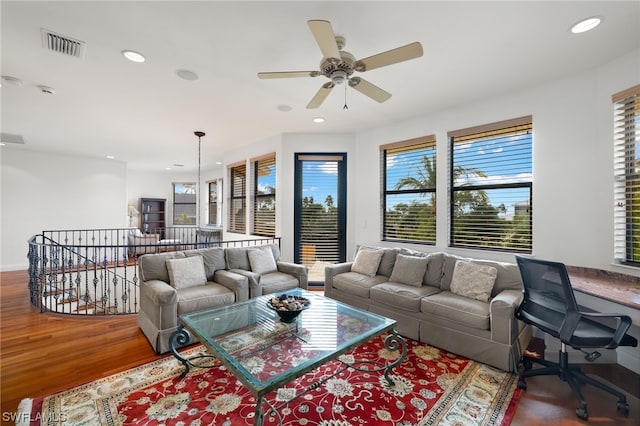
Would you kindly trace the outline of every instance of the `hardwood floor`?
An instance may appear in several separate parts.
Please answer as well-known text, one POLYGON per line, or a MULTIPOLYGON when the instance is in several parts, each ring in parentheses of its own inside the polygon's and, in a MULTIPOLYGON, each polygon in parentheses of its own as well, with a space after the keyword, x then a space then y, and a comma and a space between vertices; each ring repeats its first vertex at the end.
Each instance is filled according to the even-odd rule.
MULTIPOLYGON (((0 272, 0 375, 2 424, 13 424, 6 421, 23 398, 41 396, 85 383, 101 377, 158 359, 138 327, 135 315, 101 318, 77 318, 63 315, 41 314, 30 305, 28 295, 28 277, 26 271, 0 272)), ((528 379, 528 387, 519 404, 512 425, 574 425, 586 423, 575 417, 577 403, 568 385, 555 377, 536 377, 528 379)), ((621 416, 616 409, 616 398, 589 386, 583 387, 589 406, 590 424, 625 425, 640 425, 640 381, 637 375, 619 366, 593 364, 584 370, 603 377, 627 392, 631 410, 628 417, 621 416)))

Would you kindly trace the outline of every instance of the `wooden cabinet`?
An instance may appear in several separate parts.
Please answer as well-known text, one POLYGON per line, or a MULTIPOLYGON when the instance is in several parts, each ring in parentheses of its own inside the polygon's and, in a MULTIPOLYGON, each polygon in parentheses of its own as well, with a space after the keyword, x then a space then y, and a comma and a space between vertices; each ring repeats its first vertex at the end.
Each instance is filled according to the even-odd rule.
POLYGON ((156 198, 140 198, 140 215, 141 221, 140 228, 143 233, 150 234, 160 234, 161 238, 164 238, 164 234, 166 225, 166 199, 156 198))

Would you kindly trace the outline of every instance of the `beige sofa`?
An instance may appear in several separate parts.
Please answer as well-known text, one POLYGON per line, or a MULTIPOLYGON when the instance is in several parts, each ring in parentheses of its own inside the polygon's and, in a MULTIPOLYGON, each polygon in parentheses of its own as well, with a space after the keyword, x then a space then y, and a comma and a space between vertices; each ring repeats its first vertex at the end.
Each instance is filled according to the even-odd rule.
POLYGON ((523 298, 521 277, 517 265, 486 260, 467 259, 444 253, 425 253, 402 248, 360 247, 353 262, 329 265, 325 269, 325 295, 332 298, 393 319, 398 322, 396 331, 402 335, 507 371, 516 371, 518 363, 531 338, 531 327, 516 319, 515 312, 523 298))
POLYGON ((225 248, 218 247, 142 255, 139 259, 140 301, 138 316, 139 326, 156 352, 160 354, 170 351, 169 338, 179 325, 179 315, 240 302, 259 295, 298 287, 307 288, 307 268, 303 266, 281 261, 277 244, 251 247, 225 248))

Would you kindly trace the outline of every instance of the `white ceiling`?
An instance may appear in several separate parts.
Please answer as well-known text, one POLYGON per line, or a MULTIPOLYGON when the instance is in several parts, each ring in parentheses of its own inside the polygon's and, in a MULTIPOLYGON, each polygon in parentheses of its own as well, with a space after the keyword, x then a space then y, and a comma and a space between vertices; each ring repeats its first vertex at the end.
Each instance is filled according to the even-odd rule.
POLYGON ((288 2, 144 1, 140 2, 52 1, 1 1, 1 74, 22 79, 23 85, 1 84, 1 132, 22 135, 27 142, 23 147, 7 146, 1 149, 28 149, 69 153, 100 158, 111 155, 135 169, 162 170, 179 162, 189 171, 197 167, 197 140, 194 129, 208 133, 202 140, 203 168, 223 159, 223 152, 285 132, 350 132, 387 125, 452 106, 527 87, 596 66, 640 47, 640 2, 591 1, 577 2, 442 2, 420 1, 288 2), (336 34, 347 38, 346 50, 362 58, 416 41, 423 44, 424 57, 359 74, 394 95, 382 105, 351 89, 346 94, 349 108, 344 110, 345 92, 336 88, 318 110, 304 109, 326 77, 268 80, 257 79, 259 71, 293 71, 318 69, 322 55, 307 25, 308 19, 329 19, 336 34), (86 42, 84 58, 77 59, 42 48, 41 27, 86 42), (574 36, 568 31, 571 24, 595 14, 604 18, 603 24, 592 32, 574 36), (148 60, 142 64, 130 62, 120 54, 125 49, 140 51, 148 60), (196 82, 177 78, 177 69, 188 69, 200 75, 196 82), (56 90, 55 96, 41 93, 35 85, 48 85, 56 90), (325 124, 312 123, 312 118, 319 115, 326 118, 325 124), (293 107, 289 112, 278 111, 279 104, 293 107))

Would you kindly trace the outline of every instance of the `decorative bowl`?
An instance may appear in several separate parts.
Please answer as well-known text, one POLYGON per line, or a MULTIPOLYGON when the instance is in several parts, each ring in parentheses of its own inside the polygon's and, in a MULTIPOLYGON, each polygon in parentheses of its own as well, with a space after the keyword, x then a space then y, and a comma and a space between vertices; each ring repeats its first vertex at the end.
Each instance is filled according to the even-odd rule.
POLYGON ((294 321, 302 311, 308 309, 310 306, 310 301, 304 297, 293 295, 282 294, 282 295, 273 297, 267 301, 267 306, 278 314, 282 322, 286 323, 290 323, 294 321))

